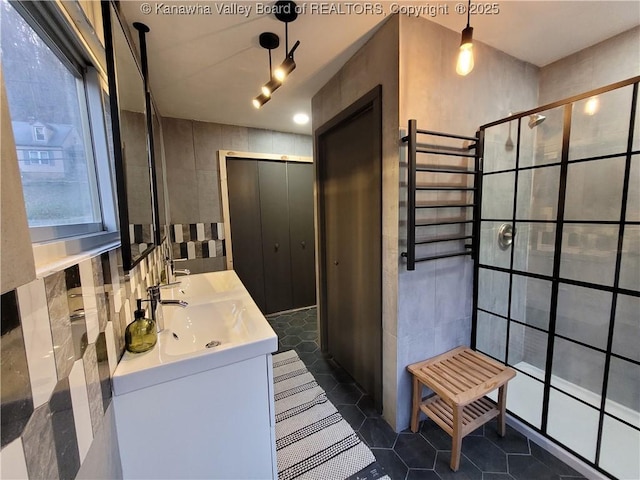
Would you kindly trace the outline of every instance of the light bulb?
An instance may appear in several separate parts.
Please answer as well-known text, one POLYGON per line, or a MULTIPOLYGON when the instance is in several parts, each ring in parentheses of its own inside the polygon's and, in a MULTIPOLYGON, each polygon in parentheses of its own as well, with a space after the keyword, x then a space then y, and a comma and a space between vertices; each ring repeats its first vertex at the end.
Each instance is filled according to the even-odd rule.
POLYGON ((467 74, 471 72, 474 66, 473 47, 473 43, 467 43, 460 46, 458 58, 456 68, 456 73, 462 76, 466 76, 467 74))
POLYGON ((252 101, 253 106, 257 109, 259 109, 266 103, 271 99, 267 96, 263 94, 261 94, 254 98, 252 101))
POLYGON ((592 116, 596 114, 599 108, 599 100, 597 96, 596 96, 589 98, 585 104, 584 109, 584 113, 590 116, 592 116))
POLYGON ((282 82, 286 79, 289 74, 296 68, 296 64, 292 57, 287 57, 279 67, 274 70, 274 77, 277 81, 282 82))
POLYGON ((264 85, 263 85, 261 89, 262 93, 265 97, 271 97, 272 93, 276 90, 281 86, 281 82, 275 79, 272 79, 264 85))

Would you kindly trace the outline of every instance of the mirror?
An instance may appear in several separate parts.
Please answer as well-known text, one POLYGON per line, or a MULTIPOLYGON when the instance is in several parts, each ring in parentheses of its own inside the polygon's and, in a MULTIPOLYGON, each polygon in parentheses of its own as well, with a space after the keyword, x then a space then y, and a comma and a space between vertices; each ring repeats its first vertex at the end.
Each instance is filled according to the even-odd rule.
POLYGON ((152 251, 158 239, 154 210, 155 186, 152 181, 153 160, 149 152, 145 84, 136 56, 131 34, 127 26, 123 24, 117 11, 110 2, 102 2, 105 32, 110 99, 119 218, 122 249, 123 269, 128 271, 152 251))
POLYGON ((161 117, 158 112, 158 110, 153 101, 151 102, 152 120, 152 133, 155 169, 156 175, 156 191, 157 193, 156 200, 158 208, 158 218, 156 223, 156 227, 159 234, 158 244, 160 245, 169 234, 169 227, 170 223, 168 199, 168 188, 165 174, 166 170, 166 165, 163 138, 161 117))

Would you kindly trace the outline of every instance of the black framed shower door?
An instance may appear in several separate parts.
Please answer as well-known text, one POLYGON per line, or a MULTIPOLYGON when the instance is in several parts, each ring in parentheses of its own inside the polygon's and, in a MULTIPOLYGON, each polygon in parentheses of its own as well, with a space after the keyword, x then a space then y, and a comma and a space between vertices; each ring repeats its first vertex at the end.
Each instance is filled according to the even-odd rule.
POLYGON ((640 307, 640 113, 637 107, 638 77, 484 125, 480 129, 481 172, 477 179, 479 210, 479 251, 475 263, 472 347, 518 370, 518 376, 510 383, 507 409, 516 417, 605 474, 615 478, 639 478, 638 455, 640 445, 640 307))

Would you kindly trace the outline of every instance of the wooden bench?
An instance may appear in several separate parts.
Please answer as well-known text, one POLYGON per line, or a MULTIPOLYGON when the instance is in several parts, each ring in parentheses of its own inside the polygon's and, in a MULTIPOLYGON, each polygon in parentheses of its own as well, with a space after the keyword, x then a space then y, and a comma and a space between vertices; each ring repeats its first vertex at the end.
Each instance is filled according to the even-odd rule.
POLYGON ((493 418, 498 417, 498 433, 503 437, 505 433, 505 414, 507 387, 507 382, 516 375, 514 370, 466 347, 458 347, 445 353, 430 359, 410 365, 406 367, 413 376, 413 383, 411 429, 414 433, 418 431, 419 412, 422 411, 452 437, 452 449, 450 467, 454 472, 459 468, 462 438, 493 418), (497 405, 484 396, 495 389, 499 389, 497 405), (424 399, 422 398, 423 386, 432 390, 436 394, 424 399))

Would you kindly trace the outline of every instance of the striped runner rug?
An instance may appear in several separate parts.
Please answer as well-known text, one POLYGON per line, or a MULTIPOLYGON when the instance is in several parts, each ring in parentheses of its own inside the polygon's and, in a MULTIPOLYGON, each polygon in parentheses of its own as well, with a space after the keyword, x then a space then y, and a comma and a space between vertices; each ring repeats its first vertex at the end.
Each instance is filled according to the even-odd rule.
POLYGON ((299 358, 294 350, 273 355, 273 365, 276 425, 276 448, 279 480, 307 479, 312 480, 391 480, 382 471, 373 454, 343 418, 299 358))

